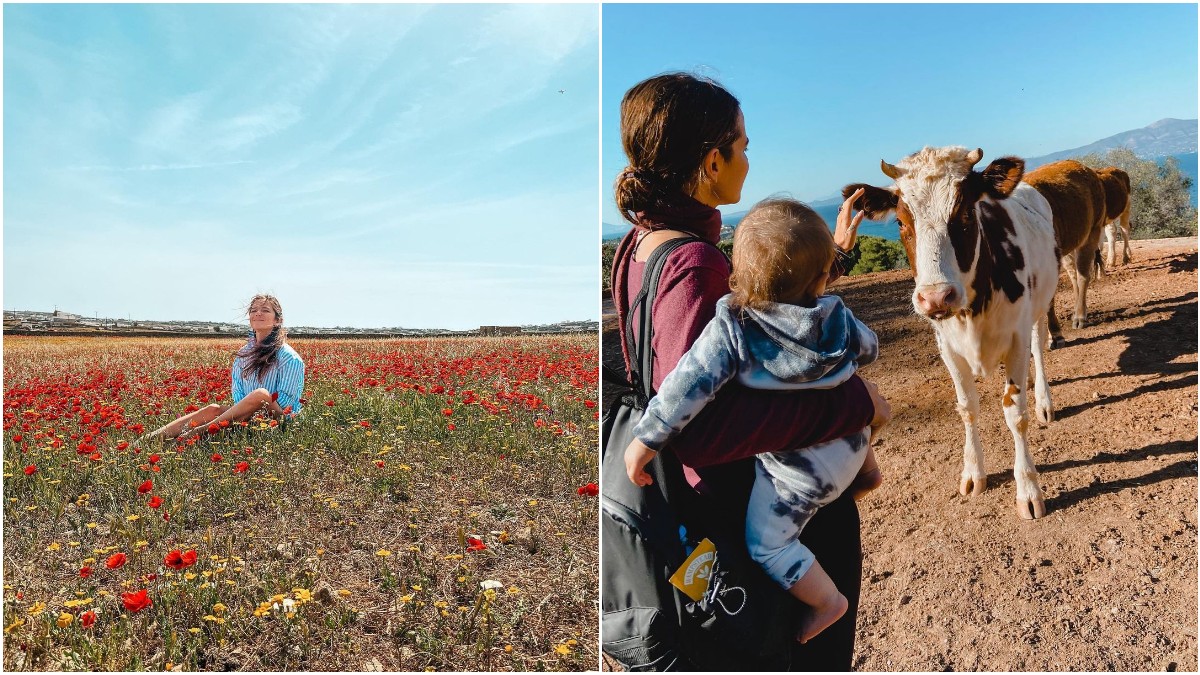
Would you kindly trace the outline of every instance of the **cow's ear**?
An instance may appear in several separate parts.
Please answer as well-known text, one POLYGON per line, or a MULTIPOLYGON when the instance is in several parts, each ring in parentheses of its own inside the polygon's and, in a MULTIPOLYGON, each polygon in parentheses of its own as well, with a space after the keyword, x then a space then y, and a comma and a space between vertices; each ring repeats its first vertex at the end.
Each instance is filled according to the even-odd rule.
POLYGON ((1001 199, 1008 197, 1015 189, 1022 179, 1024 171, 1024 159, 1009 156, 997 159, 990 163, 982 173, 985 188, 993 197, 1001 199))
POLYGON ((842 191, 843 199, 847 199, 856 191, 861 188, 865 190, 864 194, 851 206, 856 209, 864 211, 867 219, 877 221, 883 220, 897 208, 899 197, 897 193, 888 189, 880 188, 861 183, 857 183, 845 186, 842 191))

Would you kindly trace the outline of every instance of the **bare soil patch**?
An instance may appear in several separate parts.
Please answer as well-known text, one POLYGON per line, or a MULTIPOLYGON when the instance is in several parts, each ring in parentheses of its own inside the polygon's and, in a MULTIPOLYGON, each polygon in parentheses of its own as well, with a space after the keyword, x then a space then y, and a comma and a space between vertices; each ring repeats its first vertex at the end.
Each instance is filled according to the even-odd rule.
MULTIPOLYGON (((1195 239, 1133 241, 1133 261, 1094 283, 1089 294, 1090 325, 1082 331, 1064 327, 1067 347, 1049 352, 1047 367, 1057 418, 1050 426, 1033 422, 1028 437, 1047 500, 1048 516, 1035 522, 1018 519, 1012 478, 1013 444, 1000 407, 1001 374, 981 380, 981 434, 989 471, 987 492, 972 499, 957 494, 964 430, 954 407, 954 387, 939 357, 930 326, 911 311, 912 280, 907 270, 841 280, 833 289, 881 337, 881 360, 864 370, 892 402, 895 418, 876 448, 886 485, 860 503, 865 558, 855 668, 873 671, 920 670, 1183 670, 1197 670, 1197 251, 1195 239)), ((604 362, 620 364, 620 349, 614 320, 605 317, 604 362)), ((1071 301, 1064 278, 1055 302, 1060 318, 1069 317, 1071 301)))

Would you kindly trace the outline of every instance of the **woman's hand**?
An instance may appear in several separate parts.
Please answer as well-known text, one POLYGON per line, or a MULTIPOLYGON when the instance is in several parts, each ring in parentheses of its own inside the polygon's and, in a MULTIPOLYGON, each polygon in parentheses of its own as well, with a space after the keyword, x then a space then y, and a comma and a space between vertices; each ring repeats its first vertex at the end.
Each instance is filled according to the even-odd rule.
POLYGON ((873 431, 873 437, 889 422, 892 416, 891 406, 887 401, 880 393, 877 386, 872 382, 864 378, 861 379, 866 387, 874 406, 874 416, 870 424, 873 431))
POLYGON ((835 230, 833 236, 835 245, 844 252, 850 252, 854 247, 856 240, 858 228, 865 216, 865 212, 860 211, 856 214, 853 213, 853 205, 865 192, 865 188, 860 188, 847 198, 839 208, 835 230))

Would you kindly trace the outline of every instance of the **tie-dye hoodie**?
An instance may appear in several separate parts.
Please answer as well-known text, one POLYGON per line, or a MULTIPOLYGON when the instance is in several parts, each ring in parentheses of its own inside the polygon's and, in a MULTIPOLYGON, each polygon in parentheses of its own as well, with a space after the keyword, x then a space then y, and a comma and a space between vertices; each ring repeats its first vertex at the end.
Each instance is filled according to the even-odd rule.
POLYGON ((873 362, 878 356, 877 336, 853 315, 837 296, 829 295, 818 297, 813 307, 785 304, 772 304, 764 310, 744 309, 736 312, 729 307, 729 295, 718 301, 715 315, 677 366, 665 379, 634 432, 637 438, 652 449, 661 450, 712 400, 719 389, 732 379, 751 389, 784 390, 833 388, 849 379, 860 366, 873 362))

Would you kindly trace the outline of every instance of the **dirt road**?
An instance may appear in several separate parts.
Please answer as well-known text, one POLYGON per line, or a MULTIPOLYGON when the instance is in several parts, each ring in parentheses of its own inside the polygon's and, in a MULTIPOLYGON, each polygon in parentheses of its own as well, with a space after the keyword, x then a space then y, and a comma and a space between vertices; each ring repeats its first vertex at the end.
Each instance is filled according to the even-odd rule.
MULTIPOLYGON (((982 407, 980 428, 989 472, 987 493, 967 499, 956 492, 962 465, 963 426, 955 410, 953 385, 937 353, 931 328, 911 311, 911 273, 898 271, 842 280, 832 288, 881 337, 881 360, 864 370, 892 402, 895 417, 877 449, 886 485, 861 503, 865 560, 855 665, 859 670, 1197 670, 1197 256, 1195 239, 1133 242, 1133 261, 1093 284, 1089 299, 1092 323, 1083 330, 1071 330, 1069 299, 1064 279, 1056 303, 1068 346, 1048 353, 1047 367, 1057 419, 1048 426, 1034 422, 1028 435, 1049 511, 1040 521, 1020 521, 1014 508, 1013 445, 1000 408, 1001 374, 981 380, 982 407)), ((605 322, 605 361, 620 357, 611 320, 605 322)))

